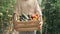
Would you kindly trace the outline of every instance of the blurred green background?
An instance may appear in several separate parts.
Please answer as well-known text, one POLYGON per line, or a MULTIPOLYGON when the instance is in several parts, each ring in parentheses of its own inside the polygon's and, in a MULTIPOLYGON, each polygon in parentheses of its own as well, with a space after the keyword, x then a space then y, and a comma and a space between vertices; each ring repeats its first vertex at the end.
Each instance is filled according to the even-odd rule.
MULTIPOLYGON (((43 32, 41 33, 46 34, 60 34, 60 0, 38 0, 41 8, 42 9, 43 17, 43 22, 44 20, 43 27, 43 32)), ((11 25, 8 23, 11 19, 12 21, 13 15, 13 13, 15 8, 16 0, 0 0, 0 34, 3 34, 4 30, 8 27, 7 26, 11 25)), ((39 30, 37 33, 38 34, 40 34, 39 30)))
POLYGON ((43 29, 43 34, 60 34, 60 0, 43 0, 41 5, 43 9, 42 8, 43 17, 44 19, 43 18, 44 22, 43 29))

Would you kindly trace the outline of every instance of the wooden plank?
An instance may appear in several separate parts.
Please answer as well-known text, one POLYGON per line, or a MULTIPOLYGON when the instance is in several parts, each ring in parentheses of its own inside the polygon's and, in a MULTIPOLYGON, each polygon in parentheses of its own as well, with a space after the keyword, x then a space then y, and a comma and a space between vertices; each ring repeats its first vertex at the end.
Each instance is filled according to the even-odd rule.
POLYGON ((24 31, 31 31, 38 30, 38 28, 37 27, 34 27, 30 28, 20 28, 14 30, 21 32, 24 31))
POLYGON ((41 22, 37 20, 35 21, 17 21, 14 23, 23 24, 27 24, 34 23, 39 24, 41 22))
POLYGON ((19 25, 14 25, 16 28, 21 27, 37 27, 41 25, 39 24, 25 24, 27 25, 23 24, 17 24, 19 25))
POLYGON ((24 26, 28 27, 35 26, 40 26, 40 24, 25 24, 27 25, 23 24, 18 24, 13 26, 18 27, 26 27, 24 26))

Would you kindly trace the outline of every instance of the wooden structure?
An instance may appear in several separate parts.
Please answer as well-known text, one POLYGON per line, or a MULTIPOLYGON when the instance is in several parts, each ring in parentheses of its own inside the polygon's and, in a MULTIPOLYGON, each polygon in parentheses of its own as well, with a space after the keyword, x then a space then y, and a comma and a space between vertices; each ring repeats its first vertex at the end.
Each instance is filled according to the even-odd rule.
POLYGON ((16 21, 14 24, 14 26, 15 30, 20 32, 25 31, 30 31, 39 30, 40 29, 40 25, 39 22, 41 21, 16 21))
POLYGON ((40 23, 39 25, 40 21, 38 20, 33 21, 35 20, 25 21, 23 21, 15 20, 15 13, 13 16, 13 21, 12 21, 14 25, 14 29, 19 32, 21 32, 25 31, 23 32, 28 31, 40 30, 40 23))

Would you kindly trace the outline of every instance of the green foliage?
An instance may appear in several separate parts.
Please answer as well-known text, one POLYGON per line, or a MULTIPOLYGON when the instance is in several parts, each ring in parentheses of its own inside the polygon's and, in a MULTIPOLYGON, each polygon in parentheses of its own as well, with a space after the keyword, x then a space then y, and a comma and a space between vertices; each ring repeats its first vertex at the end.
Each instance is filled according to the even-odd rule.
POLYGON ((45 0, 47 1, 43 4, 45 8, 43 9, 43 13, 46 18, 44 22, 46 22, 47 27, 45 26, 46 27, 44 33, 47 34, 60 34, 60 26, 59 28, 60 24, 59 26, 60 22, 60 15, 59 17, 60 13, 60 0, 45 0), (47 29, 46 30, 46 28, 47 28, 47 29), (47 31, 47 32, 46 33, 46 31, 47 31))
POLYGON ((6 28, 8 25, 10 20, 12 20, 13 13, 15 5, 15 0, 0 0, 0 32, 2 33, 5 28, 6 30, 6 28))

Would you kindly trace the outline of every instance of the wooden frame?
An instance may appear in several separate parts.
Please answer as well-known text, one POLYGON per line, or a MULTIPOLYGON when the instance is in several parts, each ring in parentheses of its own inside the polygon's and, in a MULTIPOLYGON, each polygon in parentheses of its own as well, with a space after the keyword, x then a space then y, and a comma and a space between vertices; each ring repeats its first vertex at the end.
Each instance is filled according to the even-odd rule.
POLYGON ((15 20, 15 17, 14 16, 17 16, 15 14, 13 15, 13 20, 14 28, 15 30, 20 32, 25 31, 29 31, 40 30, 40 23, 39 25, 40 21, 39 20, 35 20, 34 22, 34 20, 26 21, 21 21, 15 20))

